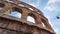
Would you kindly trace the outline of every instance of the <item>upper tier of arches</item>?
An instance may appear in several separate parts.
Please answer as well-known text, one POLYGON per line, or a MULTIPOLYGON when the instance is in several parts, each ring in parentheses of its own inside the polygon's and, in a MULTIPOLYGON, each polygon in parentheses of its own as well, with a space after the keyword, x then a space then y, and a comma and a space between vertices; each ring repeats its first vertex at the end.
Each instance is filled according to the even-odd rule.
POLYGON ((53 30, 48 22, 48 19, 45 17, 44 16, 42 12, 36 8, 26 3, 20 1, 14 0, 0 0, 0 15, 1 13, 4 14, 8 15, 15 11, 21 13, 21 18, 20 19, 24 21, 27 21, 28 16, 31 16, 33 19, 34 17, 35 23, 36 24, 40 26, 44 26, 49 29, 53 30), (9 2, 10 1, 12 2, 9 2))

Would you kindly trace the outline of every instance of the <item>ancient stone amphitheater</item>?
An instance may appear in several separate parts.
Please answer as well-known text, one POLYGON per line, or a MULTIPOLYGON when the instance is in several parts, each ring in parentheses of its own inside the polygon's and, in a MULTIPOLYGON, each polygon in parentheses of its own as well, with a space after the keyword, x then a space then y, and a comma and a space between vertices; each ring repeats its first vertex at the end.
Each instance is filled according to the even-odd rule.
POLYGON ((44 16, 42 12, 34 7, 26 3, 16 0, 0 0, 0 34, 55 34, 55 33, 48 21, 49 20, 45 17, 44 16), (21 18, 17 18, 9 15, 10 14, 12 14, 10 13, 14 11, 16 11, 22 14, 21 18), (35 23, 34 23, 27 21, 27 16, 30 16, 34 18, 35 19, 35 23))

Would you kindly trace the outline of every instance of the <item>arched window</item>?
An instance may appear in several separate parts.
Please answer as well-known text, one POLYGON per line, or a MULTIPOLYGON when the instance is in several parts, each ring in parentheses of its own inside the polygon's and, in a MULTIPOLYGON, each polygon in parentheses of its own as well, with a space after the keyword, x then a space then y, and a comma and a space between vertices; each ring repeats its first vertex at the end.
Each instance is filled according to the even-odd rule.
POLYGON ((46 27, 45 20, 41 18, 42 23, 43 27, 46 27))
POLYGON ((0 12, 3 8, 0 7, 0 12))
POLYGON ((17 12, 18 11, 14 11, 12 12, 11 12, 10 16, 16 17, 17 18, 21 18, 21 13, 17 12))
POLYGON ((0 7, 5 7, 5 4, 1 3, 0 2, 0 7))
POLYGON ((14 8, 13 6, 12 11, 10 15, 11 16, 19 18, 21 18, 22 14, 22 9, 15 7, 14 8))
POLYGON ((27 17, 27 21, 34 23, 35 23, 35 19, 33 17, 29 16, 27 17))
POLYGON ((24 5, 22 4, 18 4, 18 6, 20 6, 24 7, 24 5))
POLYGON ((30 7, 29 9, 33 11, 32 7, 31 9, 30 7))
POLYGON ((42 22, 43 27, 46 27, 44 23, 42 22))
POLYGON ((3 8, 4 6, 5 8, 5 4, 1 3, 0 4, 0 12, 3 8))

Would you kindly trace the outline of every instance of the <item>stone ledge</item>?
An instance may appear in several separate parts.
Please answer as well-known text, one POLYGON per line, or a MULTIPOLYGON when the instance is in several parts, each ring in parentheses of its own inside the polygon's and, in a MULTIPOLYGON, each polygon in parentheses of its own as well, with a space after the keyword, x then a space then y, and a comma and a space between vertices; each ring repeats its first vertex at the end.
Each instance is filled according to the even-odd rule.
POLYGON ((21 20, 21 19, 11 16, 3 14, 0 14, 0 17, 5 18, 10 20, 14 20, 20 22, 22 22, 24 25, 24 23, 30 26, 33 26, 38 28, 41 29, 45 30, 52 33, 56 33, 55 32, 51 30, 46 28, 33 23, 21 20))

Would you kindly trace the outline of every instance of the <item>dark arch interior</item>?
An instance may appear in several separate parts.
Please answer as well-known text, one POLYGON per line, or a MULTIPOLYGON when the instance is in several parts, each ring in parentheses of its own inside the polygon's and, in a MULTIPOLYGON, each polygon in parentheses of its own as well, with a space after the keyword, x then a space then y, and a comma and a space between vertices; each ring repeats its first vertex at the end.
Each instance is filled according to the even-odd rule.
POLYGON ((46 22, 45 20, 41 18, 41 20, 45 27, 46 27, 45 21, 46 22))
POLYGON ((34 20, 36 24, 36 17, 33 13, 29 13, 28 16, 31 16, 34 20))
POLYGON ((28 16, 30 16, 34 18, 35 20, 36 18, 35 14, 31 13, 29 13, 28 16))
POLYGON ((5 4, 1 3, 0 2, 0 7, 5 7, 5 4))
POLYGON ((14 10, 12 11, 18 11, 16 12, 22 13, 22 9, 15 7, 11 8, 14 10))

